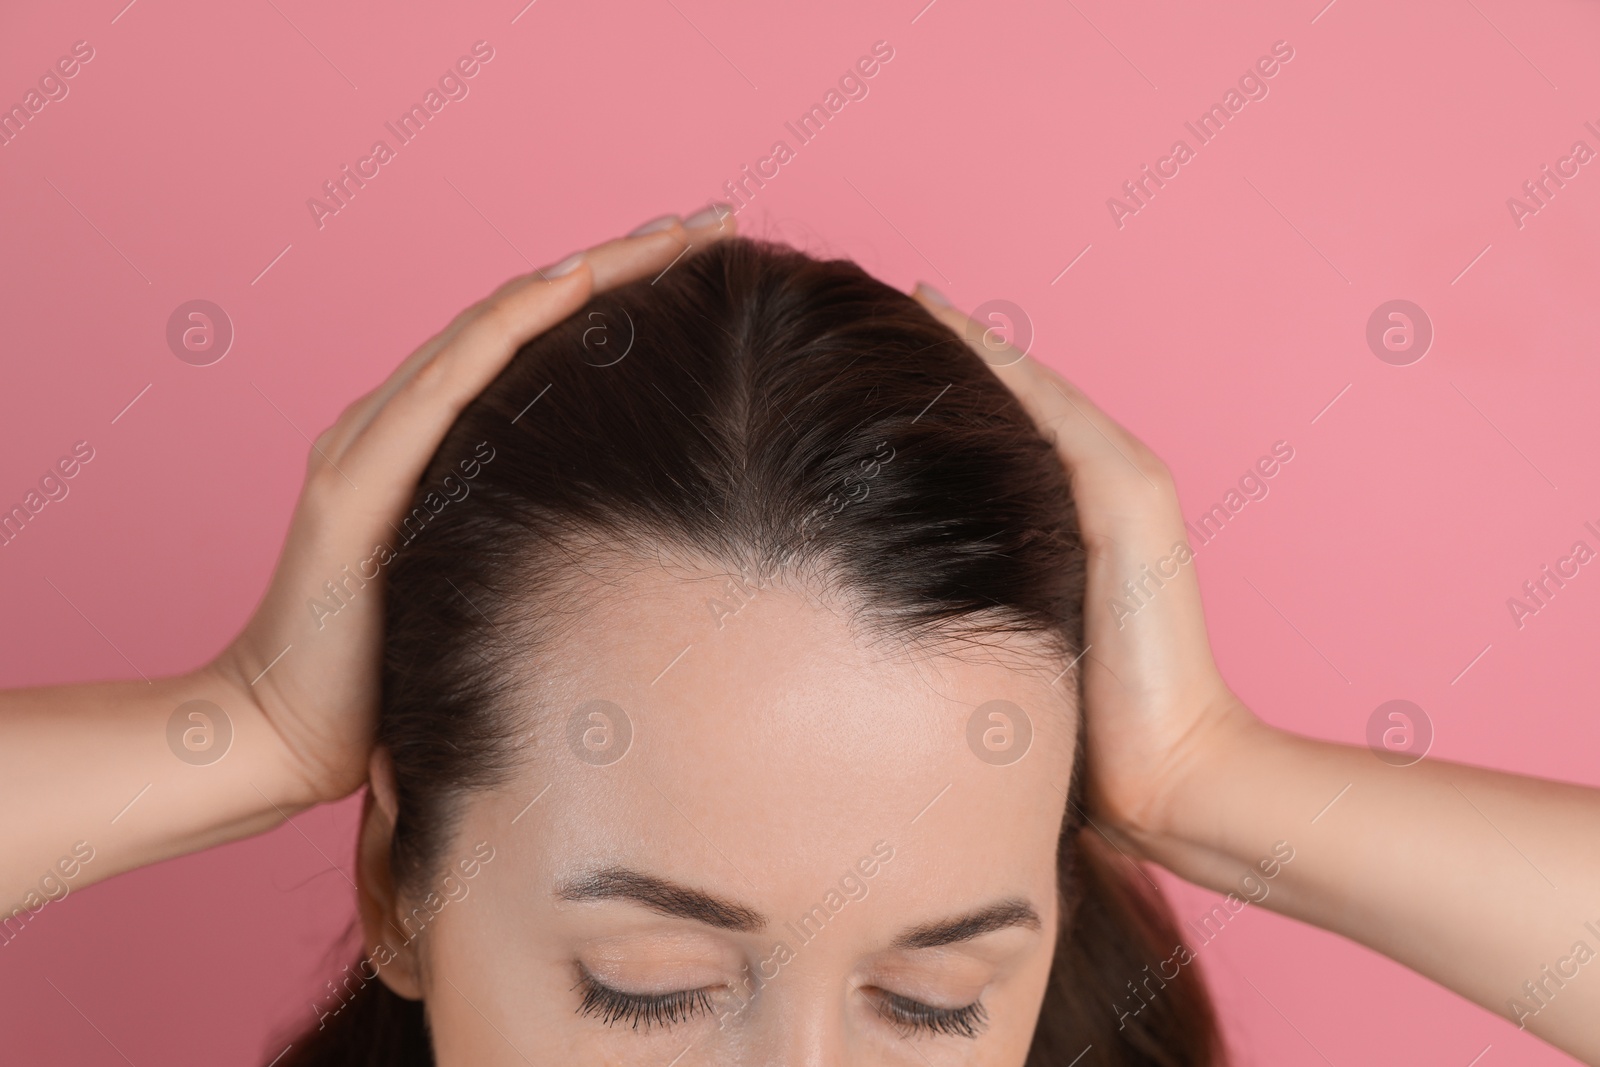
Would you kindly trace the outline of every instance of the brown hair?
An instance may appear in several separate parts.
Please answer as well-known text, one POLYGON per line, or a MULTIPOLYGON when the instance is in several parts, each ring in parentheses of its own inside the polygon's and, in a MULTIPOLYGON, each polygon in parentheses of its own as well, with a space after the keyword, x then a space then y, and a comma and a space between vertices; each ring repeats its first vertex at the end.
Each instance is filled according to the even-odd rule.
MULTIPOLYGON (((417 886, 444 859, 460 797, 503 780, 511 768, 513 658, 534 664, 560 614, 549 609, 586 549, 602 543, 645 558, 661 543, 695 550, 759 582, 777 560, 853 592, 874 625, 896 634, 942 636, 1008 631, 1041 635, 1068 659, 1081 650, 1086 560, 1066 471, 1016 399, 970 348, 911 299, 844 260, 820 261, 775 244, 733 238, 682 260, 660 278, 595 296, 580 312, 528 344, 456 422, 418 486, 407 542, 390 567, 379 740, 393 758, 399 805, 391 856, 398 886, 417 886)), ((1193 964, 1151 986, 1148 976, 1181 942, 1167 904, 1084 827, 1085 759, 1079 755, 1058 850, 1061 935, 1027 1067, 1197 1067, 1222 1063, 1220 1038, 1203 981, 1193 964), (1129 1012, 1129 988, 1139 983, 1149 996, 1129 1012)), ((433 1064, 422 1003, 397 998, 381 981, 357 977, 338 1010, 298 1036, 280 1067, 433 1064)))

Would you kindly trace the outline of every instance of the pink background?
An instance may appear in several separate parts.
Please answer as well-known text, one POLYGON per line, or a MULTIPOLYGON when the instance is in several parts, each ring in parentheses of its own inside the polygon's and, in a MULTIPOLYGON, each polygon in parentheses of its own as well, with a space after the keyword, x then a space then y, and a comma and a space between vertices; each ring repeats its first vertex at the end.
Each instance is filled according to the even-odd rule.
MULTIPOLYGON (((925 278, 967 308, 1001 297, 1027 310, 1035 348, 1171 461, 1194 519, 1280 438, 1296 456, 1198 557, 1216 649, 1233 686, 1269 721, 1359 744, 1375 706, 1402 696, 1428 711, 1438 756, 1598 785, 1593 639, 1600 621, 1600 573, 1583 572, 1519 631, 1505 601, 1600 519, 1596 362, 1600 164, 1590 164, 1520 229, 1505 202, 1600 122, 1599 7, 1574 1, 1297 2, 982 4, 959 0, 751 5, 697 1, 342 4, 102 1, 13 7, 0 38, 0 103, 12 104, 80 38, 96 56, 0 155, 4 391, 0 391, 0 504, 10 507, 80 438, 97 456, 0 556, 0 685, 179 672, 213 655, 250 613, 280 545, 312 436, 424 338, 500 280, 672 210, 693 211, 761 157, 875 40, 889 41, 895 57, 741 212, 745 230, 852 257, 897 286, 925 278), (496 50, 469 88, 319 231, 305 203, 480 38, 496 50), (1295 49, 1269 87, 1119 230, 1105 201, 1158 157, 1278 39, 1295 49), (1418 302, 1437 330, 1425 359, 1404 368, 1379 361, 1364 340, 1368 315, 1394 297, 1418 302), (188 366, 165 346, 168 314, 194 297, 225 307, 238 336, 220 363, 188 366)), ((349 868, 353 808, 347 801, 259 838, 116 878, 48 907, 0 957, 0 1061, 38 1063, 133 1064, 261 1064, 281 1049, 275 1030, 307 1021, 352 894, 325 856, 349 868)), ((1571 1063, 1505 1022, 1358 946, 1251 907, 1201 952, 1242 1065, 1571 1063)), ((1178 886, 1179 918, 1199 918, 1213 897, 1178 886)))

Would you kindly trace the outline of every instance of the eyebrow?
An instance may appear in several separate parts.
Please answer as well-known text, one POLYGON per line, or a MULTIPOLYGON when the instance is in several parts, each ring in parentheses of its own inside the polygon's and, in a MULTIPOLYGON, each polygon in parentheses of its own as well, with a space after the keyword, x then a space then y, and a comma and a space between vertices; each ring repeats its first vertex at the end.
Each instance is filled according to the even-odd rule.
POLYGON ((755 910, 699 890, 627 868, 606 868, 582 876, 559 887, 556 893, 560 899, 573 901, 624 900, 639 904, 664 915, 691 920, 722 929, 740 932, 758 931, 766 925, 765 919, 755 910))
POLYGON ((925 949, 945 946, 971 940, 988 933, 1004 929, 1019 927, 1037 930, 1042 928, 1042 923, 1035 909, 1023 899, 1013 899, 1000 902, 959 917, 917 927, 903 934, 894 941, 894 947, 905 949, 925 949))
MULTIPOLYGON (((765 928, 767 921, 758 911, 728 899, 629 868, 613 867, 586 873, 557 887, 558 898, 576 902, 619 900, 635 903, 667 916, 703 923, 712 927, 739 932, 753 932, 765 928)), ((892 946, 903 949, 926 949, 961 943, 998 930, 1020 927, 1037 930, 1043 926, 1036 910, 1024 900, 1015 898, 1002 901, 961 916, 916 927, 896 937, 892 946)))

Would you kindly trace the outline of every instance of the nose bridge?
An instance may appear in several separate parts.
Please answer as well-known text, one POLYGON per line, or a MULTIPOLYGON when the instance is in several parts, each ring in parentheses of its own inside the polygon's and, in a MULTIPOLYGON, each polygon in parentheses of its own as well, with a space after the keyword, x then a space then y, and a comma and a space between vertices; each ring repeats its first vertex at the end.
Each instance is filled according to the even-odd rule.
POLYGON ((769 998, 775 1009, 767 1017, 763 1043, 767 1053, 758 1061, 767 1067, 847 1067, 852 1063, 849 1046, 851 1038, 847 1009, 850 992, 807 975, 797 973, 784 976, 790 979, 787 989, 770 991, 781 995, 769 998))

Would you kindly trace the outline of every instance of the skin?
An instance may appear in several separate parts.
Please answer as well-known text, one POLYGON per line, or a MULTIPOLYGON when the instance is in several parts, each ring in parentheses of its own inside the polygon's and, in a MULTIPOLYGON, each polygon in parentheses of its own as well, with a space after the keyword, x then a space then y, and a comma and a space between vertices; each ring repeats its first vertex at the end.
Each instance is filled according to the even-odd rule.
POLYGON ((1089 747, 1071 752, 1072 708, 1046 684, 1052 664, 1020 647, 993 657, 901 654, 851 631, 844 614, 787 589, 765 591, 713 639, 695 639, 705 575, 636 573, 638 623, 626 612, 605 631, 604 602, 574 632, 570 673, 529 688, 529 726, 547 731, 513 784, 468 801, 450 862, 460 863, 484 841, 494 857, 440 892, 454 895, 418 937, 398 935, 416 902, 393 886, 384 858, 395 809, 385 755, 371 746, 381 628, 377 588, 316 631, 304 601, 386 535, 447 427, 524 340, 569 315, 595 290, 658 273, 685 249, 733 231, 727 219, 687 232, 682 224, 594 248, 565 276, 516 278, 465 312, 320 436, 278 569, 246 630, 214 662, 175 678, 0 692, 0 898, 37 908, 42 875, 78 887, 138 866, 258 832, 372 781, 360 852, 363 921, 384 982, 427 1001, 445 1063, 595 1062, 688 1063, 1020 1063, 1038 1003, 1055 922, 1050 864, 1070 760, 1088 760, 1095 825, 1129 855, 1228 893, 1284 840, 1296 851, 1261 904, 1374 948, 1503 1016, 1513 995, 1538 1008, 1526 1029, 1589 1063, 1600 1063, 1600 979, 1574 979, 1535 1002, 1523 990, 1586 938, 1600 892, 1600 791, 1433 760, 1398 770, 1359 748, 1301 739, 1263 723, 1227 687, 1211 657, 1194 568, 1185 566, 1135 618, 1119 620, 1105 606, 1121 585, 1183 541, 1181 512, 1168 468, 1068 382, 1032 359, 1006 349, 925 287, 917 298, 984 351, 1056 446, 1072 478, 1089 554, 1088 652, 1081 662, 1089 747), (727 930, 618 899, 559 899, 555 891, 605 861, 684 883, 780 925, 804 912, 880 839, 896 851, 849 904, 725 1028, 704 1017, 636 1033, 575 1012, 575 965, 583 961, 636 992, 694 983, 726 992, 744 963, 771 955, 772 930, 727 930), (635 746, 614 765, 562 764, 558 708, 600 694, 635 719, 635 746), (949 1007, 979 986, 991 1020, 981 1037, 901 1036, 870 1003, 883 990, 949 1007), (1036 750, 1007 768, 984 765, 965 747, 964 724, 973 707, 998 696, 1035 710, 1036 750), (907 930, 1012 897, 1030 904, 1040 921, 937 950, 894 948, 907 930), (177 705, 201 697, 223 707, 235 731, 226 758, 206 766, 181 762, 167 746, 167 723, 177 705), (94 853, 68 876, 63 856, 81 839, 94 853), (639 655, 596 654, 615 635, 639 655), (912 825, 907 821, 948 782, 951 789, 912 825), (651 685, 685 643, 694 649, 651 685))
MULTIPOLYGON (((387 939, 398 958, 379 973, 395 992, 425 999, 441 1064, 672 1062, 683 1064, 1019 1064, 1025 1056, 1050 968, 1057 921, 1055 857, 1077 723, 1069 688, 1050 684, 1059 670, 1035 649, 1010 648, 990 657, 892 654, 852 628, 845 614, 784 587, 764 589, 719 631, 704 602, 721 581, 652 567, 631 577, 553 648, 549 661, 569 666, 539 685, 538 704, 567 710, 598 694, 626 708, 634 733, 625 757, 598 767, 571 756, 562 715, 535 712, 534 757, 511 786, 475 797, 466 805, 457 853, 484 841, 495 851, 460 903, 444 904, 428 933, 405 941, 391 924, 418 895, 397 906, 387 890, 367 894, 364 910, 369 943, 387 939), (561 887, 617 866, 690 887, 760 916, 751 929, 729 930, 628 899, 564 900, 561 887), (667 1027, 638 1028, 578 1015, 580 967, 625 993, 706 989, 710 1010, 667 1027), (998 698, 1027 708, 1036 733, 1024 758, 1006 767, 983 763, 967 748, 966 727, 975 707, 998 698), (909 1032, 884 1009, 884 992, 949 1009, 981 1000, 989 1021, 977 1038, 909 1032), (896 947, 904 935, 1010 904, 1021 921, 937 947, 896 947), (746 968, 770 979, 753 998, 742 984, 746 968), (820 903, 826 911, 802 934, 796 925, 820 903)), ((379 788, 365 824, 366 885, 381 885, 394 804, 388 785, 379 788)))
POLYGON ((1590 1064, 1600 1063, 1600 981, 1549 981, 1543 967, 1572 971, 1577 941, 1600 953, 1600 940, 1584 924, 1600 922, 1600 790, 1429 759, 1403 769, 1386 764, 1365 748, 1307 739, 1265 724, 1228 688, 1211 654, 1194 566, 1183 566, 1133 618, 1118 618, 1109 606, 1125 583, 1187 541, 1172 473, 1160 459, 1061 376, 1004 344, 923 285, 915 295, 937 316, 972 340, 1049 435, 1072 475, 1089 561, 1083 678, 1096 824, 1125 852, 1220 893, 1235 892, 1279 840, 1289 842, 1297 857, 1279 871, 1262 906, 1340 934, 1381 952, 1590 1064), (1527 983, 1544 983, 1542 996, 1529 996, 1527 983), (1507 1007, 1516 996, 1530 1014, 1507 1007))

